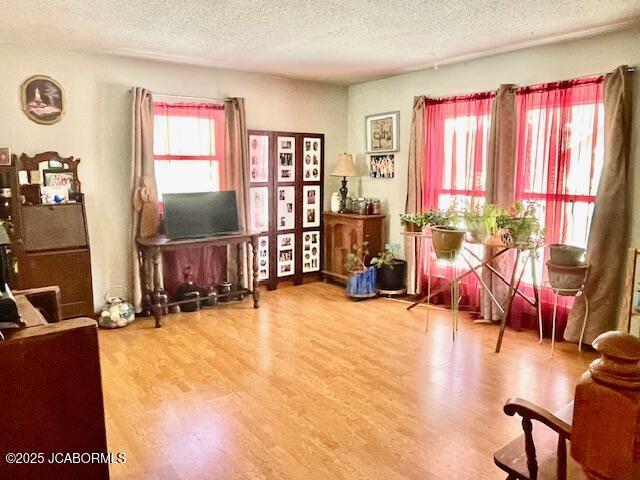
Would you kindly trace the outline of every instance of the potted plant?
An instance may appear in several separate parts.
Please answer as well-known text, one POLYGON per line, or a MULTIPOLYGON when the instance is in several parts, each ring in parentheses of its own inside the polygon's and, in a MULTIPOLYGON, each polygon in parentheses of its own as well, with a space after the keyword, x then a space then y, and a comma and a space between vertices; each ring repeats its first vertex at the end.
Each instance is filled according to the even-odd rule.
POLYGON ((427 227, 432 223, 434 217, 437 213, 435 210, 431 209, 426 212, 422 213, 406 214, 400 214, 401 225, 405 227, 405 232, 411 232, 416 233, 420 232, 427 227))
POLYGON ((365 258, 369 255, 368 246, 368 242, 363 242, 362 246, 353 245, 352 250, 348 253, 345 264, 345 268, 349 271, 346 288, 347 297, 356 298, 370 298, 377 296, 376 275, 376 268, 365 266, 365 258))
POLYGON ((585 263, 574 266, 556 265, 550 260, 546 262, 548 272, 549 282, 552 287, 559 290, 558 294, 562 296, 575 296, 580 288, 581 289, 585 282, 589 264, 585 263))
POLYGON ((584 264, 585 249, 580 247, 573 246, 565 244, 553 244, 549 245, 550 255, 550 260, 554 265, 571 266, 578 266, 584 264))
POLYGON ((433 245, 437 258, 447 260, 452 260, 456 258, 461 251, 466 231, 465 229, 458 228, 461 216, 457 209, 457 202, 453 201, 448 209, 439 211, 432 220, 432 224, 431 228, 433 245))
POLYGON ((406 232, 418 233, 422 230, 422 226, 420 224, 419 214, 405 214, 400 215, 401 224, 405 229, 406 232))
POLYGON ((398 259, 399 245, 395 244, 385 244, 384 252, 379 252, 377 256, 372 258, 370 264, 378 270, 377 275, 377 281, 379 289, 383 291, 393 292, 402 291, 406 288, 406 261, 398 259))
POLYGON ((468 233, 471 241, 475 243, 483 243, 497 232, 497 216, 502 213, 502 209, 491 204, 480 205, 479 201, 471 200, 464 211, 463 215, 468 233))
POLYGON ((512 245, 521 246, 535 244, 543 242, 545 230, 541 228, 536 215, 536 206, 534 202, 529 202, 525 204, 522 202, 516 202, 512 205, 510 214, 504 213, 499 214, 496 219, 497 228, 503 229, 502 240, 507 245, 512 245))

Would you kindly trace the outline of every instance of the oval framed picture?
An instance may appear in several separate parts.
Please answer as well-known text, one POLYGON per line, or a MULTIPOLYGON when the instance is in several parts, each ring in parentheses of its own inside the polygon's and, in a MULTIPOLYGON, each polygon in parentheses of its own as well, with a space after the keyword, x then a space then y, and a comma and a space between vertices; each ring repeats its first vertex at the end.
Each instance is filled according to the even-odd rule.
POLYGON ((23 82, 21 89, 21 94, 22 108, 27 117, 36 123, 48 125, 58 123, 64 114, 65 98, 62 86, 56 81, 50 77, 42 75, 34 75, 23 82))

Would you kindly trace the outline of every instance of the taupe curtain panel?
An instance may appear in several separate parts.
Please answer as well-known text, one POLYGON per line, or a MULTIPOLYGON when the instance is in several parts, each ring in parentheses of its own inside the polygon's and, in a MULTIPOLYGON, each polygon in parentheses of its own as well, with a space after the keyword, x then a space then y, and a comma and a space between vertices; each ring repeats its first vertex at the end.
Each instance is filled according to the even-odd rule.
MULTIPOLYGON (((486 190, 486 202, 507 209, 515 202, 516 137, 516 99, 514 85, 506 84, 500 86, 494 99, 490 135, 487 165, 486 190)), ((483 280, 498 300, 504 304, 508 295, 508 287, 501 282, 489 270, 483 268, 482 275, 483 280)), ((491 321, 498 321, 502 315, 487 293, 482 288, 482 312, 484 320, 491 321)), ((493 261, 492 267, 506 274, 507 268, 513 261, 509 253, 493 261)), ((485 247, 485 259, 489 258, 494 254, 492 247, 485 247)))
MULTIPOLYGON (((422 170, 425 154, 425 147, 426 143, 424 117, 426 96, 414 97, 412 121, 410 135, 408 167, 408 180, 407 197, 405 209, 405 213, 417 213, 422 211, 423 188, 424 184, 422 170)), ((422 239, 404 236, 404 250, 407 263, 407 294, 414 295, 420 293, 420 276, 422 257, 422 239)))
POLYGON ((156 234, 158 226, 157 193, 155 179, 153 148, 153 138, 154 122, 153 101, 151 92, 143 88, 137 87, 132 89, 132 125, 131 148, 132 155, 130 192, 133 202, 133 217, 130 244, 130 254, 132 270, 132 280, 131 291, 136 312, 140 312, 142 307, 142 290, 140 278, 140 267, 136 242, 136 238, 156 234))
MULTIPOLYGON (((624 314, 626 258, 630 242, 633 194, 632 185, 632 164, 630 152, 632 95, 632 77, 626 65, 605 76, 604 86, 605 119, 604 164, 596 198, 586 254, 590 267, 584 291, 589 303, 589 308, 584 341, 590 344, 601 333, 616 329, 626 329, 626 319, 624 314)), ((565 340, 578 342, 586 305, 583 298, 578 297, 571 311, 564 335, 565 340)))
MULTIPOLYGON (((230 98, 225 101, 225 184, 227 189, 236 191, 239 227, 242 230, 246 230, 249 224, 249 191, 248 186, 250 181, 249 172, 249 151, 245 112, 245 98, 230 98)), ((253 289, 252 266, 252 255, 256 252, 250 252, 243 246, 241 267, 244 274, 244 287, 253 289)), ((236 262, 231 261, 230 266, 231 273, 237 280, 239 273, 236 269, 236 262)))

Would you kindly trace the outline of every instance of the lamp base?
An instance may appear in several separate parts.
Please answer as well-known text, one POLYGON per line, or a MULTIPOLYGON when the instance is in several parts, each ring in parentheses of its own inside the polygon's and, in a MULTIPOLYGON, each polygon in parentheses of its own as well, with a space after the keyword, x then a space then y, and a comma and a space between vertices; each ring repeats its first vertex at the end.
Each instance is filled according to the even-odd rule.
POLYGON ((339 213, 345 213, 347 212, 346 205, 346 200, 348 191, 347 186, 347 182, 346 177, 343 177, 341 185, 342 185, 340 189, 339 190, 341 197, 339 211, 339 213))

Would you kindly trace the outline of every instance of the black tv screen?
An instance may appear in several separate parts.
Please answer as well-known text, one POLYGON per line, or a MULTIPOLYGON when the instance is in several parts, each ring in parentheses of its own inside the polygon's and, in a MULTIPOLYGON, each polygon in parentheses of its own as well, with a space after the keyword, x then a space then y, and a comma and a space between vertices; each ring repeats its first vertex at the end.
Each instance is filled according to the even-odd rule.
POLYGON ((187 238, 198 238, 239 231, 235 191, 221 191, 216 192, 181 193, 177 194, 163 194, 165 235, 170 239, 187 238))

